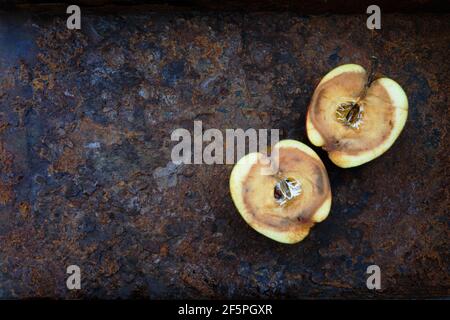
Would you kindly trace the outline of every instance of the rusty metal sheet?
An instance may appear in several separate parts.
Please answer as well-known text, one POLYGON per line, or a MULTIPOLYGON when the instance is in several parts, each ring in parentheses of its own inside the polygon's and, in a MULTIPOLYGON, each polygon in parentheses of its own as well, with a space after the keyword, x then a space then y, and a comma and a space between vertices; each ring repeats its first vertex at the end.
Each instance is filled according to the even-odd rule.
POLYGON ((145 11, 99 13, 94 10, 83 15, 81 31, 67 30, 65 13, 51 13, 17 10, 0 13, 0 298, 50 297, 55 298, 249 298, 302 298, 441 297, 449 295, 449 204, 448 112, 450 16, 446 14, 383 14, 382 29, 372 34, 365 26, 366 15, 307 15, 291 12, 157 12, 145 11), (281 128, 282 137, 308 142, 305 132, 305 111, 316 84, 327 71, 340 64, 353 62, 368 66, 372 52, 380 59, 379 72, 399 81, 409 97, 410 111, 406 127, 392 148, 380 158, 355 169, 339 169, 330 162, 324 152, 316 149, 326 165, 332 186, 333 204, 329 218, 313 228, 310 235, 298 245, 281 245, 258 234, 244 222, 234 208, 227 186, 232 165, 170 165, 171 132, 178 127, 193 131, 193 120, 202 120, 204 128, 281 128), (366 268, 375 263, 382 269, 382 291, 371 291, 366 288, 366 268), (82 271, 82 290, 69 291, 66 287, 66 266, 78 264, 82 271))

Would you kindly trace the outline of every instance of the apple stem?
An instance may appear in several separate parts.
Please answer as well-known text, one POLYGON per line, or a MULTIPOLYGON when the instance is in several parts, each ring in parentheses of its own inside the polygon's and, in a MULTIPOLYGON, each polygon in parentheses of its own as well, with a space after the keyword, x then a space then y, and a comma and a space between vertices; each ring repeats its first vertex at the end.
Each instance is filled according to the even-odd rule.
POLYGON ((379 62, 378 58, 375 56, 371 56, 371 62, 369 75, 368 80, 366 85, 368 88, 373 81, 375 77, 379 62))
POLYGON ((360 100, 364 99, 371 84, 374 80, 378 66, 379 61, 377 57, 374 55, 373 54, 370 58, 371 62, 370 66, 369 73, 367 80, 362 93, 358 98, 356 102, 357 105, 360 100))

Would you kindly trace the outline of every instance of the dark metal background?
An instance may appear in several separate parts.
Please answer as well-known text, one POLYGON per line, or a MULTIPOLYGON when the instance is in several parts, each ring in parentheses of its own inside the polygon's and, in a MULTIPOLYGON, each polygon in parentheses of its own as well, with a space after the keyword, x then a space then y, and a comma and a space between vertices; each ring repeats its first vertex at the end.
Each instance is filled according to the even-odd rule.
POLYGON ((155 12, 145 11, 99 13, 94 10, 82 16, 82 31, 67 31, 65 10, 56 9, 50 14, 19 10, 0 12, 0 298, 54 297, 75 298, 148 297, 152 298, 331 297, 443 297, 449 295, 449 201, 448 112, 450 20, 449 14, 383 14, 382 30, 372 34, 365 26, 366 15, 304 15, 292 12, 253 13, 249 12, 155 12), (340 169, 331 164, 324 152, 318 151, 328 170, 334 199, 329 219, 313 228, 308 238, 296 245, 283 245, 263 237, 246 225, 233 206, 227 185, 232 166, 190 165, 170 167, 171 131, 182 126, 192 131, 194 120, 202 120, 205 128, 281 128, 283 137, 307 142, 305 131, 305 111, 316 84, 327 71, 340 64, 353 62, 368 66, 371 53, 375 52, 380 62, 379 71, 399 82, 409 96, 410 112, 405 129, 393 147, 380 158, 355 169, 340 169), (65 269, 70 263, 82 267, 82 291, 67 291, 65 269), (374 292, 366 289, 366 268, 375 263, 382 269, 382 291, 374 292))

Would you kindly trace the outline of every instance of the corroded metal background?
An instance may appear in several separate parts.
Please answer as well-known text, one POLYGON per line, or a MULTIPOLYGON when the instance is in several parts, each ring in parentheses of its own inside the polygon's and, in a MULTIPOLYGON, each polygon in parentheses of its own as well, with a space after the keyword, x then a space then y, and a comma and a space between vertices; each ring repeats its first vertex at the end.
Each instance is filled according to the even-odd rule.
POLYGON ((450 20, 449 14, 383 14, 382 30, 372 34, 365 27, 366 15, 307 16, 295 13, 171 13, 167 12, 89 13, 83 15, 81 32, 66 30, 65 12, 49 14, 18 11, 0 13, 0 298, 54 297, 61 298, 101 297, 204 298, 277 297, 441 297, 449 295, 449 202, 448 111, 450 20), (305 111, 315 86, 325 73, 339 64, 352 62, 368 66, 372 52, 380 59, 379 71, 401 83, 409 98, 410 112, 405 129, 393 147, 385 155, 361 167, 344 170, 331 165, 324 152, 318 151, 329 171, 334 201, 329 219, 313 228, 309 237, 298 245, 281 245, 254 232, 238 215, 229 196, 228 183, 231 166, 170 165, 171 131, 181 127, 193 131, 193 120, 202 120, 204 128, 280 128, 284 137, 306 142, 305 111), (67 291, 65 269, 70 263, 82 267, 82 291, 67 291), (366 289, 366 268, 375 263, 382 269, 382 291, 374 292, 366 289))

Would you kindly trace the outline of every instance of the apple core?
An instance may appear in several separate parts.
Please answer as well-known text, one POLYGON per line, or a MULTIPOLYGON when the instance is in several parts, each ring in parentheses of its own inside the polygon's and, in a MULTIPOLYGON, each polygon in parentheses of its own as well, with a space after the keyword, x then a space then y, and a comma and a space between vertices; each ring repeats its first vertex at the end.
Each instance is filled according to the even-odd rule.
POLYGON ((355 102, 348 102, 340 104, 337 108, 336 113, 336 118, 339 122, 348 127, 355 129, 359 129, 363 119, 363 109, 362 105, 355 102))
POLYGON ((277 203, 281 206, 285 205, 288 202, 301 194, 302 188, 301 182, 294 178, 291 177, 282 179, 275 184, 274 191, 274 197, 277 203))

